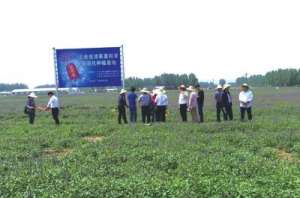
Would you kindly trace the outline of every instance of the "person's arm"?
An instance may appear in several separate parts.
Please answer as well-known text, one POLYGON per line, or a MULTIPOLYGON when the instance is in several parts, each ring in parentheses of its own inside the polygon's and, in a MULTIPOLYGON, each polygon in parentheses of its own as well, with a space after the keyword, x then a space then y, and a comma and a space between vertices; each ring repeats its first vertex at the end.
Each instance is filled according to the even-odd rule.
POLYGON ((43 110, 47 111, 50 110, 51 105, 52 101, 52 98, 50 98, 48 103, 45 109, 43 110))
POLYGON ((128 107, 128 102, 127 104, 126 96, 124 96, 124 102, 126 107, 128 107))
POLYGON ((253 101, 254 95, 253 97, 253 92, 251 90, 250 92, 247 99, 247 103, 249 103, 253 101))
POLYGON ((165 101, 166 99, 165 103, 167 107, 169 103, 168 102, 168 97, 169 96, 165 95, 165 101))

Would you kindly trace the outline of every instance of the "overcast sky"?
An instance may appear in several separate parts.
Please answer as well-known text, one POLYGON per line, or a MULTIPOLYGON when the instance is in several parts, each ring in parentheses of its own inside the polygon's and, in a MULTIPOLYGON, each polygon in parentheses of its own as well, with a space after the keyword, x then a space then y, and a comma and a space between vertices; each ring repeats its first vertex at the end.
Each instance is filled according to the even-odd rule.
POLYGON ((9 0, 0 2, 0 51, 1 63, 0 82, 10 83, 17 82, 23 82, 32 87, 41 84, 54 83, 54 72, 52 48, 67 48, 117 46, 124 45, 125 63, 125 70, 126 76, 150 77, 164 72, 175 73, 187 73, 194 72, 200 80, 217 80, 222 77, 231 80, 246 73, 253 74, 263 74, 268 71, 279 68, 299 68, 300 62, 300 1, 296 0, 186 0, 179 1, 175 0, 76 0, 9 0))

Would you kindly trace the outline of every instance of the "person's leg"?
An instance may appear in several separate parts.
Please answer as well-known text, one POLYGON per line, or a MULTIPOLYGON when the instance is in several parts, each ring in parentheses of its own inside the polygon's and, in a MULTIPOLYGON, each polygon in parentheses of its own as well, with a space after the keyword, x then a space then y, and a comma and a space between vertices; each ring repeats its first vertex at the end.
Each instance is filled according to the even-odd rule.
POLYGON ((240 107, 241 119, 241 121, 244 121, 245 114, 246 108, 242 107, 240 107))
POLYGON ((247 109, 248 120, 252 120, 252 108, 250 107, 248 108, 247 109))
POLYGON ((159 122, 159 109, 157 105, 156 107, 155 114, 155 118, 156 122, 159 122))
POLYGON ((59 109, 57 108, 52 108, 52 115, 54 120, 57 126, 58 124, 59 126, 60 121, 59 123, 59 117, 58 119, 59 115, 59 109))
POLYGON ((134 114, 134 119, 133 119, 136 124, 137 120, 137 110, 135 110, 133 114, 134 114))
POLYGON ((230 107, 226 106, 224 108, 223 116, 225 121, 229 120, 228 119, 229 112, 229 108, 230 107))
POLYGON ((142 122, 145 123, 146 121, 146 110, 144 106, 142 106, 142 122))
POLYGON ((225 107, 221 107, 221 111, 223 115, 223 120, 226 121, 227 121, 227 116, 226 112, 225 107))
POLYGON ((180 112, 183 123, 184 122, 188 121, 187 120, 187 105, 185 104, 181 104, 180 107, 180 112))
POLYGON ((30 124, 34 124, 35 114, 35 112, 30 110, 28 113, 29 118, 29 122, 30 124))
POLYGON ((147 123, 150 123, 151 119, 151 108, 149 105, 147 108, 147 123))
POLYGON ((129 109, 129 119, 132 124, 134 121, 134 113, 132 109, 129 109))
POLYGON ((161 122, 161 106, 157 106, 157 111, 156 116, 157 122, 161 122))
POLYGON ((128 123, 127 120, 126 113, 126 109, 127 108, 123 107, 122 115, 124 123, 127 124, 128 123))
POLYGON ((204 121, 203 108, 203 106, 198 106, 199 115, 200 119, 200 122, 203 123, 204 121))
POLYGON ((180 115, 183 122, 185 121, 184 116, 184 106, 182 103, 179 108, 180 108, 180 115))
POLYGON ((121 124, 121 116, 122 112, 120 111, 122 111, 121 107, 118 107, 118 123, 121 124))
POLYGON ((194 108, 192 109, 191 110, 192 122, 198 122, 198 119, 197 110, 198 109, 194 108))
POLYGON ((167 106, 162 106, 161 111, 161 120, 162 122, 166 122, 166 116, 167 110, 167 106))
POLYGON ((232 105, 230 105, 229 107, 229 111, 228 114, 229 112, 228 116, 229 114, 229 119, 232 120, 233 120, 233 114, 232 105))
POLYGON ((216 108, 217 120, 218 122, 222 122, 221 121, 220 117, 221 109, 217 104, 216 108))

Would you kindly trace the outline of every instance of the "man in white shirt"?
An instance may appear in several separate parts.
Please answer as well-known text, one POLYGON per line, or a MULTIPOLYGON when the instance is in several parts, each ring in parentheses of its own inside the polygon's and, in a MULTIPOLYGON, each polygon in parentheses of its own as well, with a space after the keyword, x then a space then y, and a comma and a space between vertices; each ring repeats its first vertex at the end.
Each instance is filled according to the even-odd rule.
POLYGON ((248 120, 252 120, 252 110, 253 100, 254 98, 253 93, 250 89, 248 84, 244 83, 241 87, 241 91, 239 95, 240 109, 241 115, 241 119, 243 122, 245 117, 245 113, 247 110, 248 120))
POLYGON ((189 96, 188 98, 188 93, 187 93, 185 85, 181 85, 179 88, 179 96, 178 101, 180 112, 181 117, 183 122, 187 122, 187 116, 188 102, 189 96))
POLYGON ((166 91, 164 89, 160 89, 158 92, 158 94, 155 100, 155 101, 157 108, 157 121, 160 122, 165 122, 166 120, 166 112, 168 104, 168 98, 166 94, 166 91))
POLYGON ((47 105, 46 110, 50 110, 51 108, 52 116, 57 126, 58 124, 59 126, 60 121, 59 123, 59 101, 57 97, 55 96, 53 92, 48 92, 49 101, 47 105))

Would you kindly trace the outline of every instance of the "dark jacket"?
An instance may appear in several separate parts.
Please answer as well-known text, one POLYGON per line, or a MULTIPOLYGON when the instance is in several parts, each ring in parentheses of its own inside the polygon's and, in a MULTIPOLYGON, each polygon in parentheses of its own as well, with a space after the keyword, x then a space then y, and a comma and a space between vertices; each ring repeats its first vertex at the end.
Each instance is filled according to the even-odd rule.
POLYGON ((223 92, 222 101, 223 105, 226 106, 231 106, 232 104, 232 98, 230 92, 223 92))
POLYGON ((199 90, 198 93, 197 101, 198 105, 199 106, 203 107, 204 103, 204 91, 203 90, 199 90))
POLYGON ((223 103, 223 98, 224 92, 222 91, 223 92, 216 91, 214 97, 216 102, 216 106, 219 107, 223 107, 224 106, 223 103))
POLYGON ((122 95, 119 95, 118 102, 118 107, 127 107, 128 105, 127 106, 126 98, 124 94, 120 94, 122 95))

